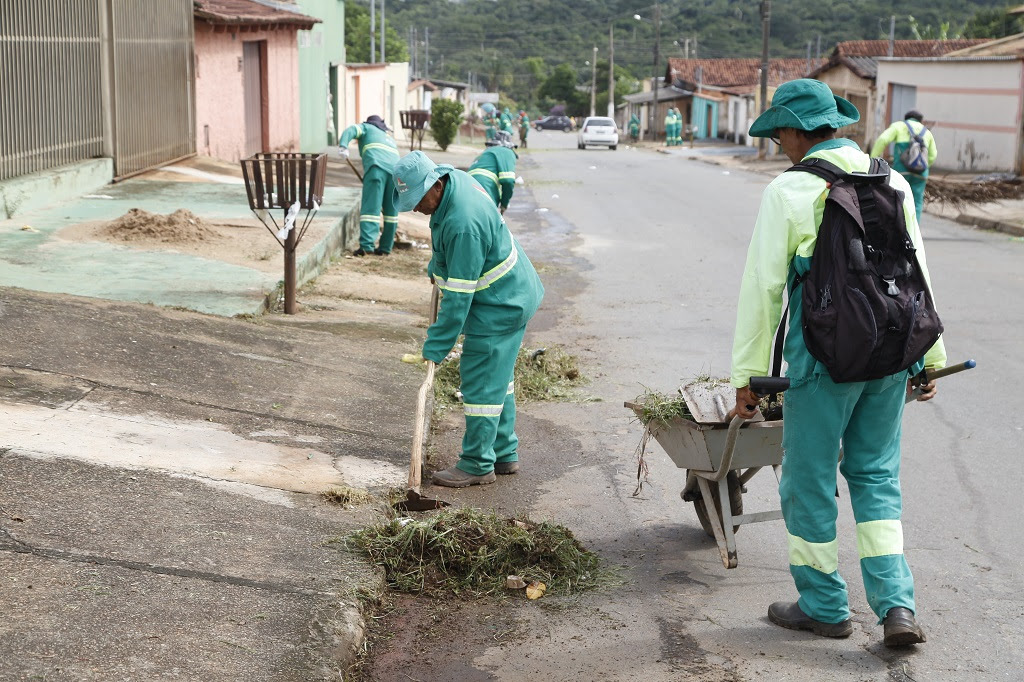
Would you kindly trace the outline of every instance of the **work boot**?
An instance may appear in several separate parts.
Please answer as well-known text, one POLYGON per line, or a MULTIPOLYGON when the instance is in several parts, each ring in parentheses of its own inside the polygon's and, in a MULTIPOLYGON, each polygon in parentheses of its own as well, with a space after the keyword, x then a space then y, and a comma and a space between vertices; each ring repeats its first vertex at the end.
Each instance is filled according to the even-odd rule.
POLYGON ((482 485, 494 483, 496 479, 495 475, 493 471, 482 475, 472 475, 454 466, 447 469, 435 472, 431 479, 433 484, 446 487, 459 488, 468 487, 474 485, 482 485))
POLYGON ((827 623, 815 620, 805 614, 800 608, 798 603, 777 602, 770 605, 768 615, 770 621, 780 626, 788 629, 809 631, 819 636, 835 638, 844 638, 852 634, 852 624, 850 618, 838 623, 827 623))
POLYGON ((378 248, 373 251, 374 255, 381 256, 385 256, 389 255, 390 252, 378 248))
POLYGON ((888 647, 899 647, 923 643, 927 640, 921 627, 917 623, 912 610, 902 607, 890 608, 883 621, 884 635, 884 645, 888 647))
POLYGON ((500 475, 505 475, 516 474, 519 469, 519 461, 511 461, 509 462, 496 462, 494 466, 494 473, 500 475))
POLYGON ((352 252, 353 257, 354 256, 359 257, 365 256, 367 252, 362 248, 360 248, 352 252))

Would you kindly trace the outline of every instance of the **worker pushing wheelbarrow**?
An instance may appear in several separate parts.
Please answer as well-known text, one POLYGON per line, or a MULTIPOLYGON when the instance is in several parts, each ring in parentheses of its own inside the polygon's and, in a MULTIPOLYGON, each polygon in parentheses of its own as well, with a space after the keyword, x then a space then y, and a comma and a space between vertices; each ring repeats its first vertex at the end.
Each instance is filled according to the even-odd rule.
MULTIPOLYGON (((719 497, 727 498, 729 472, 739 464, 738 436, 774 429, 741 424, 758 416, 761 394, 754 379, 768 374, 780 378, 783 358, 787 363, 783 437, 763 447, 783 456, 779 493, 786 528, 790 571, 800 597, 796 602, 774 602, 768 607, 768 619, 776 625, 828 637, 847 637, 853 632, 846 584, 839 572, 836 493, 838 471, 846 478, 857 529, 859 563, 869 605, 883 625, 885 646, 920 644, 927 639, 915 616, 914 581, 903 551, 902 500, 899 478, 902 415, 908 392, 922 402, 934 397, 936 370, 946 367, 946 354, 912 194, 906 180, 879 159, 870 159, 854 142, 837 136, 836 131, 860 120, 858 109, 817 80, 799 79, 778 86, 770 107, 751 124, 750 136, 773 139, 794 165, 765 188, 741 280, 730 382, 735 391, 735 404, 724 414, 733 421, 725 431, 722 452, 733 458, 696 477, 702 501, 710 490, 708 478, 717 478, 719 497), (773 372, 769 366, 775 327, 773 372)), ((721 502, 721 536, 727 541, 722 560, 729 566, 731 549, 725 532, 734 525, 730 505, 721 502)))

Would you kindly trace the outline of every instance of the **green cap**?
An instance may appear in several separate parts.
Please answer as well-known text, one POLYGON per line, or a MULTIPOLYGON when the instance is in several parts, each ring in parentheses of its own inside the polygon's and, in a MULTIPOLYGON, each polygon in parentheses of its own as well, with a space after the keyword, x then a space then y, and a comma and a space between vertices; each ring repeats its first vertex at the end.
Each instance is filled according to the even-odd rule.
POLYGON ((399 212, 411 211, 417 206, 427 192, 440 178, 454 170, 453 166, 446 164, 437 165, 421 151, 414 151, 397 161, 394 167, 393 174, 395 188, 394 193, 394 203, 399 212))
POLYGON ((752 124, 748 135, 754 137, 771 137, 779 128, 792 128, 807 131, 828 126, 837 129, 856 122, 860 119, 860 114, 855 106, 846 99, 834 95, 827 85, 815 79, 798 79, 781 84, 776 90, 771 102, 772 106, 759 116, 752 124))

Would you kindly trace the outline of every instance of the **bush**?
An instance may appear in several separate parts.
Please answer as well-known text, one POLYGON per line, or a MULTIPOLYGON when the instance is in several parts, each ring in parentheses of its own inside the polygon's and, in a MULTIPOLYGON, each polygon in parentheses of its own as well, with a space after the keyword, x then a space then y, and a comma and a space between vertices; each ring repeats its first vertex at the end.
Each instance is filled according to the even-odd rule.
POLYGON ((430 126, 432 136, 443 152, 455 138, 464 108, 461 103, 445 99, 436 99, 432 102, 430 126))

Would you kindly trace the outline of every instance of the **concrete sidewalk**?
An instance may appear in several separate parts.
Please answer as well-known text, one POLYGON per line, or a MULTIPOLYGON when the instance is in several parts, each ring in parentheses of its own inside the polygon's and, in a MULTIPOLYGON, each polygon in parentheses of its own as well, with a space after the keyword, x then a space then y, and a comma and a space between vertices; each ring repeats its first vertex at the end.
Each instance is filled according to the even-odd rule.
MULTIPOLYGON (((225 174, 208 173, 197 168, 205 162, 200 159, 177 165, 178 172, 163 170, 108 185, 95 193, 0 222, 0 285, 50 292, 184 308, 225 316, 262 313, 283 275, 283 258, 280 247, 258 222, 249 209, 239 170, 229 165, 225 174), (227 259, 209 255, 147 244, 139 248, 96 239, 68 239, 69 227, 112 221, 135 208, 162 215, 186 208, 205 221, 224 225, 241 234, 246 246, 239 246, 227 259), (248 266, 236 264, 243 251, 255 251, 248 266)), ((301 282, 313 277, 340 251, 354 242, 358 228, 358 188, 326 186, 323 206, 312 222, 309 233, 300 245, 298 268, 301 282)))

